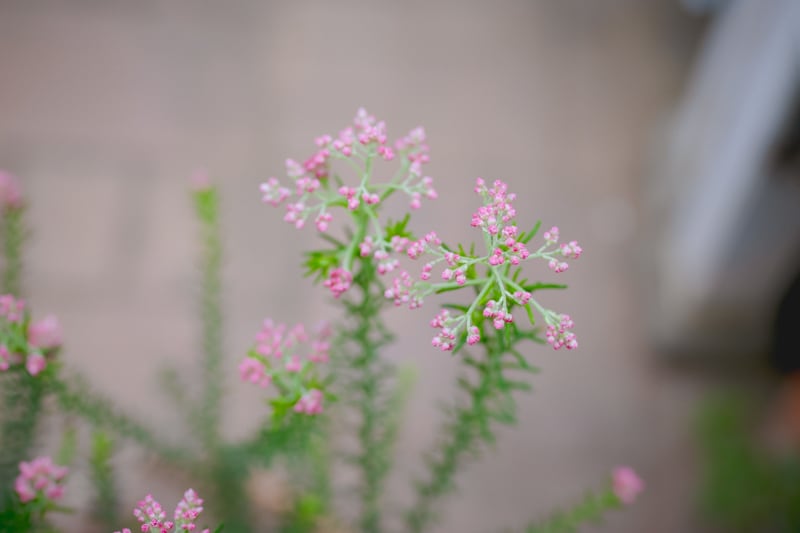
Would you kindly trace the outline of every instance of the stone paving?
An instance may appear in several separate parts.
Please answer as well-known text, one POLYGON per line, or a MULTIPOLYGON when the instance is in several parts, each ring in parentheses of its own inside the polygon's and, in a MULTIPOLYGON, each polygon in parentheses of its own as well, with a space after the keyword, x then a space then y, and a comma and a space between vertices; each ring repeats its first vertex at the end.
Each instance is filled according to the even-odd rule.
MULTIPOLYGON (((586 531, 670 533, 693 530, 693 457, 688 422, 704 384, 660 370, 648 348, 641 316, 647 304, 639 298, 640 191, 655 140, 678 96, 691 62, 699 28, 670 2, 548 0, 488 2, 265 2, 44 0, 0 3, 0 166, 20 176, 30 199, 33 239, 28 255, 27 291, 36 309, 54 311, 65 325, 66 361, 126 407, 161 428, 180 422, 165 406, 153 373, 164 365, 190 366, 198 332, 194 309, 196 233, 186 192, 189 174, 202 166, 223 186, 227 264, 227 347, 232 365, 246 349, 263 316, 280 315, 287 320, 320 319, 330 312, 322 291, 307 286, 296 267, 300 251, 314 243, 312 232, 295 232, 258 199, 257 184, 283 169, 282 159, 307 154, 313 136, 341 128, 361 105, 386 120, 393 135, 423 123, 432 145, 431 172, 442 200, 421 210, 416 231, 434 227, 449 240, 468 240, 474 177, 504 178, 519 195, 523 221, 558 225, 588 251, 565 275, 573 290, 547 296, 547 303, 574 315, 582 348, 575 353, 533 348, 532 357, 544 371, 535 379, 535 393, 520 396, 521 418, 517 429, 502 429, 495 449, 460 475, 460 494, 448 502, 438 532, 481 532, 517 524, 579 497, 585 488, 597 485, 614 465, 628 463, 639 469, 649 485, 639 504, 586 531)), ((425 314, 392 317, 406 332, 388 355, 420 369, 417 390, 411 401, 389 493, 392 501, 407 503, 419 453, 432 444, 439 415, 434 405, 451 396, 457 361, 429 348, 425 314)), ((125 449, 118 462, 126 470, 123 497, 131 503, 154 485, 167 506, 175 501, 183 482, 150 477, 137 450, 125 449)), ((231 378, 225 425, 232 439, 247 433, 257 419, 258 394, 231 378)), ((80 515, 66 520, 71 531, 85 531, 80 515)))

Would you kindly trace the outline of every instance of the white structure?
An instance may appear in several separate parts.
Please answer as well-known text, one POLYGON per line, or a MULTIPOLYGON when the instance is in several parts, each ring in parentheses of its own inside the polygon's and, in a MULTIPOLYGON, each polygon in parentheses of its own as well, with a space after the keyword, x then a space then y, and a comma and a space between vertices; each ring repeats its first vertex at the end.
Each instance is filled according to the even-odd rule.
POLYGON ((652 241, 650 278, 653 282, 648 306, 653 309, 650 319, 651 332, 658 345, 669 350, 723 351, 732 355, 764 350, 776 298, 800 265, 800 47, 800 0, 739 0, 726 3, 715 18, 683 100, 675 116, 648 187, 652 241), (793 164, 776 158, 778 148, 788 143, 796 158, 793 164))

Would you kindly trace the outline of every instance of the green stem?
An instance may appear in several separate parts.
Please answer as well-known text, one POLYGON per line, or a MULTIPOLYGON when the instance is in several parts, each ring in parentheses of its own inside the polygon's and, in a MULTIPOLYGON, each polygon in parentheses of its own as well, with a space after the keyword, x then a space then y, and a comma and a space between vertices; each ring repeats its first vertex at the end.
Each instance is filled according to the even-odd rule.
POLYGON ((405 515, 407 530, 416 533, 420 533, 428 529, 437 517, 436 506, 445 495, 454 489, 454 478, 466 459, 478 452, 477 445, 482 441, 491 441, 493 437, 490 429, 490 421, 495 420, 508 423, 513 420, 506 414, 492 411, 492 404, 500 395, 509 393, 509 383, 503 375, 503 367, 502 356, 512 348, 504 342, 500 333, 491 333, 482 328, 481 341, 487 352, 486 361, 479 362, 464 354, 464 361, 474 367, 478 372, 478 382, 473 385, 466 380, 459 381, 469 396, 467 404, 451 411, 451 417, 440 432, 445 435, 440 444, 438 451, 433 454, 428 466, 429 479, 416 485, 416 500, 414 506, 405 515))
POLYGON ((203 390, 201 404, 201 423, 198 429, 202 432, 200 436, 206 449, 213 450, 219 446, 219 429, 223 377, 222 364, 223 357, 222 314, 222 283, 221 279, 222 259, 221 233, 219 219, 219 199, 216 188, 212 188, 195 191, 196 212, 201 224, 201 236, 203 248, 201 262, 202 279, 201 312, 203 359, 203 390))
POLYGON ((156 452, 166 460, 181 465, 186 465, 190 460, 185 450, 176 449, 162 442, 150 431, 138 422, 114 409, 110 400, 91 392, 83 379, 75 378, 76 384, 71 384, 61 378, 52 378, 51 389, 56 396, 62 408, 66 412, 75 414, 85 419, 98 428, 106 429, 136 442, 146 449, 156 452))
POLYGON ((90 477, 94 489, 93 514, 106 528, 111 529, 119 522, 119 501, 116 482, 111 462, 114 450, 114 444, 112 439, 102 431, 95 430, 92 435, 92 440, 90 460, 90 477))
POLYGON ((621 508, 621 503, 619 499, 610 489, 600 494, 589 493, 576 505, 567 511, 556 513, 543 522, 531 524, 525 529, 525 533, 575 533, 581 525, 590 522, 598 522, 607 511, 621 508))
POLYGON ((22 255, 25 237, 24 220, 24 208, 7 208, 3 215, 3 247, 5 264, 2 275, 2 293, 14 295, 18 297, 21 295, 22 255))
POLYGON ((392 338, 381 318, 380 311, 385 302, 382 286, 371 261, 357 259, 360 269, 354 279, 354 286, 350 291, 350 299, 343 301, 349 315, 354 321, 353 326, 343 330, 338 343, 343 358, 349 369, 346 384, 348 394, 355 396, 354 401, 360 417, 357 433, 360 450, 354 461, 361 470, 362 490, 362 505, 359 530, 368 533, 375 533, 381 531, 381 496, 385 480, 391 466, 390 447, 386 445, 387 435, 391 435, 389 409, 387 397, 392 392, 388 382, 395 370, 379 359, 379 349, 390 342, 392 338))

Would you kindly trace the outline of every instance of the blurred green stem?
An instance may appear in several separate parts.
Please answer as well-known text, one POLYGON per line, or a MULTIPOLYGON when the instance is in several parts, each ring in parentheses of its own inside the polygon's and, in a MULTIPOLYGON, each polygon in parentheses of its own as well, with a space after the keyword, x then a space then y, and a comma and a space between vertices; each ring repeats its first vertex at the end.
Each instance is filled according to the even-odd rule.
POLYGON ((200 225, 202 246, 201 269, 202 282, 201 289, 201 311, 203 362, 203 387, 199 428, 202 433, 201 437, 207 451, 211 452, 219 446, 219 427, 224 376, 222 371, 223 345, 222 331, 223 323, 221 299, 222 289, 221 273, 222 261, 222 249, 219 216, 219 196, 216 187, 208 187, 194 191, 195 208, 200 225))
POLYGON ((147 450, 154 451, 167 461, 184 466, 190 465, 192 460, 186 450, 174 448, 157 439, 153 433, 138 422, 115 409, 112 402, 108 399, 98 395, 90 390, 85 380, 79 377, 72 378, 73 384, 60 377, 53 379, 51 387, 64 411, 80 416, 96 427, 108 430, 136 442, 147 450))

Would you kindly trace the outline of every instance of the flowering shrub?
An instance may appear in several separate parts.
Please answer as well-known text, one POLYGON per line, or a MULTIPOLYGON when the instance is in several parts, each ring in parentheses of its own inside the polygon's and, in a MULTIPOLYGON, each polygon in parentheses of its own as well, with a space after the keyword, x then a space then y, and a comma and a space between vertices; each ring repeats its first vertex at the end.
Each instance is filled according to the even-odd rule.
MULTIPOLYGON (((61 510, 47 505, 37 514, 30 511, 31 502, 57 500, 66 470, 44 458, 21 464, 32 445, 43 396, 53 393, 64 413, 81 416, 92 426, 92 445, 86 458, 94 488, 93 516, 110 530, 120 523, 111 434, 133 441, 196 480, 228 533, 263 530, 269 522, 284 531, 311 532, 341 525, 332 470, 335 460, 344 456, 358 483, 358 517, 344 527, 369 533, 385 530, 384 484, 392 467, 393 448, 413 379, 409 372, 393 367, 382 354, 395 337, 385 322, 385 314, 395 308, 414 310, 439 305, 428 313, 432 349, 454 353, 470 377, 458 379, 461 397, 446 408, 437 447, 426 454, 424 474, 414 482, 414 502, 403 515, 406 531, 425 532, 436 521, 442 501, 455 486, 458 471, 494 440, 496 425, 516 422, 516 394, 531 387, 525 376, 537 370, 530 361, 528 340, 574 351, 578 346, 571 315, 549 309, 539 291, 566 288, 563 284, 530 280, 536 275, 561 276, 584 251, 577 241, 563 241, 555 225, 538 237, 539 225, 524 231, 517 222, 516 196, 504 181, 475 181, 476 209, 466 223, 476 230, 477 244, 447 244, 433 231, 414 236, 411 214, 439 196, 424 169, 431 155, 424 128, 418 127, 391 142, 386 124, 361 108, 352 123, 335 135, 321 135, 303 163, 288 158, 285 178, 270 177, 259 186, 263 203, 284 209, 283 220, 301 230, 312 224, 325 244, 306 254, 305 269, 328 293, 342 313, 313 328, 265 319, 237 369, 242 381, 263 390, 265 405, 260 429, 242 442, 229 443, 220 430, 224 375, 233 369, 222 346, 221 278, 222 242, 219 227, 219 192, 203 172, 192 177, 192 196, 200 229, 202 352, 199 377, 174 368, 164 373, 164 388, 187 422, 188 437, 173 438, 189 445, 176 447, 96 393, 78 375, 66 373, 53 359, 61 343, 61 329, 53 316, 32 322, 20 295, 23 198, 12 176, 0 172, 5 258, 0 313, 0 374, 20 377, 5 400, 4 429, 23 427, 0 466, 22 469, 14 494, 0 491, 0 522, 39 526, 46 522, 45 511, 61 510), (272 507, 250 479, 274 467, 291 473, 281 487, 281 505, 272 507), (393 198, 403 198, 410 211, 399 221, 384 218, 385 205, 393 198), (340 451, 338 432, 356 436, 357 441, 340 451), (24 410, 8 409, 19 396, 33 398, 24 410), (465 295, 457 302, 445 299, 455 290, 465 295), (186 384, 199 383, 196 395, 186 384)), ((588 495, 571 509, 527 526, 526 531, 569 531, 611 509, 633 502, 644 485, 632 468, 619 467, 602 493, 588 495)), ((185 493, 171 520, 150 494, 133 511, 143 532, 194 531, 204 502, 191 489, 185 493)), ((62 447, 75 453, 78 438, 68 430, 62 447)))

